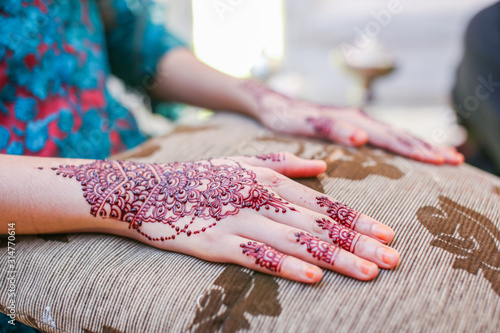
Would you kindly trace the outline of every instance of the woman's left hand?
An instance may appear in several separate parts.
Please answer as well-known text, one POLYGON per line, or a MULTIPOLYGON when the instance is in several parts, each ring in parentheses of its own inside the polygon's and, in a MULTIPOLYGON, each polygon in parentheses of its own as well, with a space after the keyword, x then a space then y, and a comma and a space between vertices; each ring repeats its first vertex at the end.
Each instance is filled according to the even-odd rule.
POLYGON ((464 157, 453 148, 447 147, 434 146, 411 135, 402 130, 394 128, 371 117, 361 110, 353 108, 340 108, 320 105, 288 97, 253 81, 248 81, 243 84, 243 88, 253 97, 256 111, 255 115, 264 125, 272 130, 287 133, 322 138, 350 146, 358 147, 368 143, 419 161, 435 164, 441 164, 445 163, 459 165, 464 161, 464 157))

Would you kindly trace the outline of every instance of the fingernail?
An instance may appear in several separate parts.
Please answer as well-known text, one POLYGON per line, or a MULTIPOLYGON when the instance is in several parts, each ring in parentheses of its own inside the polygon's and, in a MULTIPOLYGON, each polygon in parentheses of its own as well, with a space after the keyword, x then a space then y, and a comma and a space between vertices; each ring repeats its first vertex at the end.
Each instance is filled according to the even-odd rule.
POLYGON ((372 233, 379 239, 385 241, 389 241, 393 235, 393 233, 392 229, 386 226, 378 224, 373 224, 371 230, 372 228, 372 233))
POLYGON ((312 266, 307 266, 305 272, 306 277, 311 280, 317 280, 317 278, 321 275, 322 271, 318 267, 312 266))
POLYGON ((371 276, 376 272, 373 272, 377 269, 377 265, 374 264, 369 262, 363 261, 359 263, 359 267, 362 273, 367 276, 371 276))
POLYGON ((379 257, 385 264, 390 265, 392 265, 396 263, 398 257, 398 253, 396 251, 389 249, 381 247, 377 249, 378 258, 379 257))
POLYGON ((364 135, 361 132, 357 131, 356 132, 352 134, 349 138, 350 142, 354 145, 358 145, 363 143, 364 139, 364 135))

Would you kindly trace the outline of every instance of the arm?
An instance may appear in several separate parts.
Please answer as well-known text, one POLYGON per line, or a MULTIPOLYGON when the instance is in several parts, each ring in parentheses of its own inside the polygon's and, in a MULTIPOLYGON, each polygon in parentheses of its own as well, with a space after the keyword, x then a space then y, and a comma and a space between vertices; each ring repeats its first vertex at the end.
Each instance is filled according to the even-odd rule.
POLYGON ((433 146, 406 133, 374 119, 359 109, 334 107, 316 104, 288 97, 270 89, 257 82, 234 78, 213 69, 199 61, 188 49, 180 48, 169 52, 162 58, 157 67, 157 79, 154 89, 150 90, 151 96, 159 100, 180 102, 212 109, 230 110, 254 117, 271 130, 290 134, 317 137, 341 143, 348 146, 359 146, 369 143, 417 160, 435 164, 449 163, 458 164, 463 163, 463 156, 453 148, 433 146))
POLYGON ((321 267, 362 280, 370 280, 377 276, 379 267, 389 269, 395 267, 399 261, 398 252, 383 244, 392 240, 394 234, 391 229, 369 217, 353 210, 335 200, 292 181, 284 176, 305 177, 317 175, 326 169, 324 162, 305 160, 286 153, 253 157, 237 157, 165 164, 154 164, 119 161, 55 159, 0 155, 0 222, 3 226, 3 234, 13 222, 18 234, 86 232, 103 232, 131 238, 161 249, 178 252, 211 261, 233 263, 267 273, 307 283, 318 282, 322 276, 321 267))
POLYGON ((55 177, 56 171, 52 169, 69 162, 73 164, 89 163, 91 160, 73 160, 57 158, 46 158, 0 155, 0 191, 1 195, 0 206, 0 220, 2 227, 2 233, 6 233, 6 224, 14 222, 18 234, 26 234, 65 233, 78 232, 102 232, 120 234, 127 230, 115 221, 109 220, 98 221, 89 214, 89 208, 82 195, 81 185, 76 182, 69 182, 62 177, 55 177))

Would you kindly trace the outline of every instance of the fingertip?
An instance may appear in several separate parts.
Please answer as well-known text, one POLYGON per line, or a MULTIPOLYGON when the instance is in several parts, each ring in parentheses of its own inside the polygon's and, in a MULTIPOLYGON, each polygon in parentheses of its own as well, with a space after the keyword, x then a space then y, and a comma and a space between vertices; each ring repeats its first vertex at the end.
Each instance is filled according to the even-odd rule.
POLYGON ((313 265, 309 265, 305 267, 305 271, 304 275, 306 279, 304 282, 309 283, 315 283, 319 282, 322 279, 323 275, 323 271, 318 267, 313 265))
POLYGON ((465 159, 464 155, 460 153, 456 152, 454 154, 454 158, 449 160, 448 159, 448 163, 455 165, 462 165, 460 164, 464 163, 465 159))
POLYGON ((298 157, 296 158, 300 160, 293 167, 289 167, 287 174, 288 176, 293 178, 302 177, 314 177, 326 171, 327 165, 325 161, 321 160, 313 160, 303 159, 298 157))
POLYGON ((381 266, 382 268, 391 269, 395 267, 399 263, 400 257, 399 253, 395 250, 391 248, 384 246, 379 246, 376 251, 378 257, 381 261, 381 266))
POLYGON ((385 225, 378 223, 373 223, 371 229, 373 235, 378 240, 383 243, 389 243, 394 237, 394 231, 389 227, 385 225))
POLYGON ((320 174, 326 171, 327 169, 327 163, 323 160, 312 160, 310 161, 314 161, 319 172, 318 174, 320 174))

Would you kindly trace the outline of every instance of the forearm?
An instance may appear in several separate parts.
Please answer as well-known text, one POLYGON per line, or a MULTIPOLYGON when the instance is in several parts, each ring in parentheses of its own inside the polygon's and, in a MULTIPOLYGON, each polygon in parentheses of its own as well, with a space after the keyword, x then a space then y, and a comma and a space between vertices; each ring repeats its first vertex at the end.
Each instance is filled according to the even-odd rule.
POLYGON ((43 158, 5 155, 0 155, 0 222, 2 226, 1 233, 7 233, 7 225, 14 222, 17 234, 31 234, 85 232, 102 232, 122 234, 126 229, 126 225, 122 226, 116 221, 100 219, 92 216, 89 212, 89 206, 83 196, 81 183, 68 179, 61 174, 57 177, 57 170, 53 170, 61 165, 89 163, 89 160, 64 159, 60 158, 43 158))
POLYGON ((258 108, 255 100, 252 95, 244 87, 245 80, 229 76, 214 69, 206 65, 196 58, 192 52, 187 49, 178 49, 168 52, 158 65, 158 75, 154 89, 151 92, 151 96, 159 100, 168 101, 175 101, 211 109, 216 110, 228 110, 238 112, 256 117, 258 112, 258 108))

